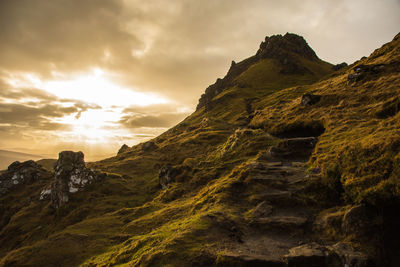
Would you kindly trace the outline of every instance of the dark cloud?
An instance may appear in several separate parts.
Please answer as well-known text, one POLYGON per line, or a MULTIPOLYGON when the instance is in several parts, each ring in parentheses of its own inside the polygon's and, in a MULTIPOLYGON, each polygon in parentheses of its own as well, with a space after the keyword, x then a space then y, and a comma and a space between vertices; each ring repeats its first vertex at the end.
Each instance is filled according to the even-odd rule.
POLYGON ((165 105, 161 104, 157 105, 145 107, 137 107, 137 106, 124 109, 123 111, 123 115, 120 121, 121 124, 128 128, 144 128, 142 127, 151 128, 168 128, 184 119, 188 114, 188 112, 183 112, 178 110, 174 107, 170 105, 165 105))
POLYGON ((124 117, 121 119, 120 123, 122 123, 125 127, 130 128, 140 128, 144 127, 155 128, 166 128, 177 123, 182 120, 185 116, 186 115, 180 114, 168 113, 170 114, 152 115, 135 115, 124 117))
POLYGON ((44 0, 33 1, 27 0, 1 0, 0 5, 0 35, 2 39, 0 46, 0 65, 10 71, 19 71, 38 72, 44 76, 54 70, 69 71, 78 71, 92 65, 101 65, 106 53, 113 54, 117 64, 119 59, 131 57, 130 52, 133 48, 142 46, 140 40, 125 30, 126 18, 123 13, 123 1, 113 0, 54 0, 50 1, 44 0))

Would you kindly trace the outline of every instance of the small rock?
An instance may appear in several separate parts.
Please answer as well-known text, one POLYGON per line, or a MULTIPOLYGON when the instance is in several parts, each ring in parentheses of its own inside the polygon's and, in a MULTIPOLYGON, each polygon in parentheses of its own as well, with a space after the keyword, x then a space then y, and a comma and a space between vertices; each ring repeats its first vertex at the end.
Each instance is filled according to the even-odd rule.
POLYGON ((322 96, 311 94, 312 93, 307 93, 303 95, 301 101, 301 105, 308 106, 314 105, 315 104, 320 101, 321 97, 322 96))
POLYGON ((292 248, 289 250, 289 254, 285 256, 287 263, 287 267, 327 267, 342 266, 339 256, 335 253, 324 246, 318 244, 314 242, 311 243, 292 248))
POLYGON ((168 186, 168 184, 172 183, 177 175, 178 174, 178 170, 173 167, 169 164, 168 164, 164 166, 159 170, 159 184, 161 185, 162 189, 166 189, 168 186))
POLYGON ((143 143, 141 149, 142 147, 142 151, 147 152, 153 151, 159 147, 154 143, 156 142, 150 141, 143 143))
POLYGON ((273 207, 266 201, 262 201, 264 202, 259 203, 255 208, 252 213, 253 217, 264 217, 268 216, 272 213, 273 209, 273 207))

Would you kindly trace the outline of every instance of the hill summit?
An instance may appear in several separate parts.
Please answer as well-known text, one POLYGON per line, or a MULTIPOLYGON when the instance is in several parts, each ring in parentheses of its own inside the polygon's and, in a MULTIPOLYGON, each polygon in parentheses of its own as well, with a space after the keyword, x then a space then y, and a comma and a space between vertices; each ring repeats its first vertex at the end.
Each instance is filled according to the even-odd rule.
POLYGON ((196 111, 181 122, 156 138, 132 147, 124 145, 114 157, 85 164, 82 152, 61 152, 53 172, 33 162, 12 164, 0 177, 0 218, 0 266, 279 266, 286 267, 317 266, 400 266, 400 235, 398 230, 400 201, 400 53, 400 35, 371 54, 350 65, 342 64, 336 66, 319 59, 303 38, 294 34, 267 36, 256 54, 238 63, 233 62, 226 76, 208 87, 200 99, 196 111), (28 172, 30 179, 23 178, 28 172))

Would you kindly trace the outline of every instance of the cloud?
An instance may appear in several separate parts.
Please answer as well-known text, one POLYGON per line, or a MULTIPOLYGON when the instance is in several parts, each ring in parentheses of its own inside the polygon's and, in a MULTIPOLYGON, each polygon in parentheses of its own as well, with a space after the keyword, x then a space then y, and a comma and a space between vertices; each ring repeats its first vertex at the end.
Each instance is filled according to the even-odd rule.
POLYGON ((134 47, 140 47, 141 43, 139 39, 124 30, 126 19, 124 15, 123 1, 111 0, 62 0, 46 1, 40 0, 36 1, 24 0, 17 1, 11 0, 1 0, 0 5, 0 33, 2 37, 0 58, 1 66, 9 71, 34 71, 44 75, 50 75, 53 70, 70 71, 78 71, 93 64, 97 65, 106 61, 108 54, 116 58, 116 63, 122 58, 131 57, 130 52, 134 47))
POLYGON ((181 110, 173 106, 165 104, 159 104, 145 107, 135 106, 130 107, 123 110, 123 115, 119 123, 125 127, 133 129, 142 128, 166 128, 171 127, 171 125, 177 124, 187 116, 190 114, 186 109, 181 110))
POLYGON ((367 0, 343 1, 291 0, 279 1, 252 0, 248 1, 234 0, 205 1, 189 0, 166 1, 162 0, 84 0, 36 0, 1 0, 0 5, 0 35, 2 39, 0 46, 0 70, 35 72, 43 76, 52 76, 54 72, 80 72, 96 66, 115 74, 115 81, 137 90, 158 93, 186 104, 195 105, 200 95, 207 86, 226 73, 232 60, 238 61, 255 53, 261 40, 267 35, 290 32, 303 34, 320 57, 334 63, 345 61, 351 62, 371 52, 378 46, 390 40, 398 32, 400 5, 398 0, 379 1, 367 0))

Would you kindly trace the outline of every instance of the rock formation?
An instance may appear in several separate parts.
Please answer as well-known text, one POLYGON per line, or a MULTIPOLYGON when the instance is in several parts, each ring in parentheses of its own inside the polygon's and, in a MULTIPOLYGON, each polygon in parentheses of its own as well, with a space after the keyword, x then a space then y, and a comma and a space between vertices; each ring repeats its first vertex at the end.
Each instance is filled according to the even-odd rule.
POLYGON ((177 175, 178 174, 178 170, 170 165, 168 164, 164 166, 159 170, 159 183, 162 188, 162 189, 166 189, 170 183, 174 181, 174 179, 177 175))
POLYGON ((46 172, 43 167, 39 165, 35 162, 31 160, 20 163, 17 161, 11 164, 8 168, 4 173, 0 175, 0 196, 8 192, 14 187, 20 184, 28 184, 33 182, 41 178, 46 172))
POLYGON ((54 167, 54 176, 55 180, 49 188, 43 189, 40 195, 41 200, 47 199, 50 197, 53 207, 58 208, 62 206, 69 201, 69 195, 82 190, 87 185, 104 177, 105 175, 86 168, 84 160, 84 154, 81 152, 64 151, 59 153, 59 158, 54 167))
POLYGON ((356 66, 353 70, 355 72, 348 74, 348 75, 347 79, 349 84, 352 84, 364 79, 368 76, 380 73, 381 72, 385 69, 385 65, 383 64, 372 64, 370 65, 360 65, 356 66))
POLYGON ((301 104, 305 106, 310 106, 315 104, 319 102, 321 98, 321 96, 312 94, 311 93, 307 93, 303 95, 301 100, 301 104))
POLYGON ((337 64, 332 67, 334 71, 335 70, 336 71, 344 68, 348 66, 349 65, 345 62, 339 64, 337 64))
POLYGON ((119 155, 124 152, 128 149, 129 149, 129 145, 128 147, 125 143, 124 146, 123 144, 117 153, 117 155, 119 155))

